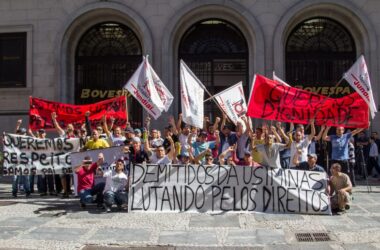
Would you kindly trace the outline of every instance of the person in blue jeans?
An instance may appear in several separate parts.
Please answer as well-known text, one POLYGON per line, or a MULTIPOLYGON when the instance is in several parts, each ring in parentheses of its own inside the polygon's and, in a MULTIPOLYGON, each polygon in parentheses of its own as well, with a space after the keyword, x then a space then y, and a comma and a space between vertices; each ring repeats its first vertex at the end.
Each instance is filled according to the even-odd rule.
POLYGON ((17 196, 18 190, 18 186, 19 184, 23 184, 26 197, 29 197, 31 192, 30 188, 29 177, 30 176, 20 175, 15 175, 14 177, 13 175, 12 190, 12 195, 15 199, 17 196))
MULTIPOLYGON (((23 184, 26 197, 29 197, 32 190, 31 188, 33 187, 31 184, 30 180, 32 179, 30 178, 35 176, 33 175, 28 176, 26 175, 16 175, 13 177, 12 188, 12 195, 15 199, 17 197, 18 189, 19 184, 23 184)), ((15 132, 16 134, 26 136, 27 134, 27 130, 24 128, 20 127, 22 123, 22 119, 19 119, 16 124, 15 132)))
POLYGON ((94 181, 95 171, 101 169, 100 167, 104 161, 104 156, 101 152, 98 157, 98 161, 92 164, 92 160, 88 155, 84 159, 82 165, 76 167, 74 170, 78 177, 78 185, 77 190, 80 197, 80 205, 82 209, 86 206, 85 204, 93 202, 93 196, 96 195, 96 200, 98 204, 98 207, 101 207, 103 202, 103 192, 105 183, 99 183, 94 186, 94 181))
POLYGON ((338 163, 341 167, 341 171, 349 176, 352 183, 355 178, 354 173, 350 171, 349 164, 349 142, 352 137, 357 134, 361 132, 364 128, 357 128, 351 132, 345 133, 345 128, 341 126, 336 127, 336 135, 327 135, 331 127, 327 126, 322 135, 322 140, 331 142, 331 164, 338 163))
POLYGON ((126 205, 128 201, 128 193, 126 192, 127 188, 128 180, 128 176, 124 172, 124 160, 120 159, 116 161, 115 171, 111 169, 103 173, 103 175, 106 179, 104 191, 104 200, 106 212, 111 212, 111 208, 113 204, 116 204, 119 209, 121 209, 123 205, 126 205))

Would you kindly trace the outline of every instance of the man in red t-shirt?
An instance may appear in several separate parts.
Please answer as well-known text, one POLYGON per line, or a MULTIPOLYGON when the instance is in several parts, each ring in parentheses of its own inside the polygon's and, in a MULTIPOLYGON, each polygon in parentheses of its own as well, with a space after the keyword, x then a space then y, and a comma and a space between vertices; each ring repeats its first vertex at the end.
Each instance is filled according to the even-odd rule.
POLYGON ((94 194, 97 196, 96 200, 98 204, 98 207, 102 206, 103 200, 103 192, 105 183, 99 183, 94 186, 94 176, 97 169, 102 165, 104 161, 104 157, 101 152, 98 157, 98 161, 92 164, 92 160, 88 155, 84 159, 82 165, 75 168, 75 172, 78 177, 78 183, 77 190, 80 197, 80 204, 83 209, 86 203, 92 203, 94 194))

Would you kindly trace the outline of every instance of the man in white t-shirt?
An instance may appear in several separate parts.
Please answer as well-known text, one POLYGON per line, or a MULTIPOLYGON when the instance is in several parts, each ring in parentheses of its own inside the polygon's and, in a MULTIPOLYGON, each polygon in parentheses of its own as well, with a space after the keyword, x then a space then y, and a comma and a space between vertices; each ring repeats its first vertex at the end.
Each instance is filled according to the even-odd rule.
POLYGON ((127 204, 128 200, 128 194, 126 191, 128 183, 128 176, 123 172, 124 168, 124 160, 120 159, 116 161, 115 171, 111 169, 103 173, 103 177, 106 179, 104 191, 104 200, 106 212, 111 212, 111 208, 113 204, 116 204, 119 209, 121 209, 123 204, 127 204))
POLYGON ((171 164, 174 158, 175 160, 176 156, 176 151, 174 142, 171 136, 167 136, 166 138, 170 144, 170 146, 169 150, 167 154, 165 154, 165 149, 163 145, 160 146, 154 149, 155 153, 152 152, 154 151, 150 148, 148 143, 145 143, 146 149, 148 153, 149 156, 150 154, 150 163, 155 164, 165 165, 166 164, 171 164))
POLYGON ((158 130, 156 129, 152 129, 151 132, 150 147, 156 148, 163 145, 164 139, 162 138, 161 137, 158 130))
POLYGON ((181 145, 181 149, 187 150, 185 149, 189 146, 188 142, 188 138, 190 134, 190 126, 186 124, 185 124, 182 129, 180 134, 179 135, 179 141, 181 145))
MULTIPOLYGON (((103 115, 102 120, 102 127, 107 137, 109 142, 114 146, 119 146, 124 145, 124 143, 126 139, 127 138, 122 135, 122 131, 120 127, 118 125, 113 131, 113 133, 111 133, 107 125, 106 115, 103 115)), ((111 120, 111 124, 112 126, 110 127, 111 131, 115 120, 112 116, 110 119, 111 120)))
POLYGON ((290 154, 291 156, 290 161, 290 165, 289 167, 293 168, 297 166, 293 163, 297 161, 293 158, 298 156, 298 162, 302 162, 307 161, 308 149, 309 146, 312 140, 315 135, 315 129, 314 120, 310 120, 311 131, 310 135, 304 136, 304 134, 301 130, 297 130, 295 133, 294 139, 290 147, 290 154))

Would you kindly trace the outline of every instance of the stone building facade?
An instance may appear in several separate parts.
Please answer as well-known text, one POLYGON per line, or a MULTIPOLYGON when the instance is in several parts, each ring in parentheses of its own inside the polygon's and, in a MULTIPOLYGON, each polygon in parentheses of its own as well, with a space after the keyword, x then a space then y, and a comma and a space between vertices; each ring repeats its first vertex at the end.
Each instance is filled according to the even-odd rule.
MULTIPOLYGON (((379 63, 380 53, 377 49, 380 31, 380 1, 374 0, 178 0, 1 0, 0 5, 0 35, 2 50, 23 48, 22 60, 12 63, 12 56, 4 52, 0 69, 6 77, 0 80, 0 130, 12 131, 16 121, 20 117, 27 123, 30 96, 68 103, 84 103, 102 96, 113 96, 116 92, 100 92, 102 81, 92 89, 91 82, 98 81, 99 77, 91 80, 91 76, 98 76, 99 70, 90 66, 94 59, 107 64, 117 65, 117 70, 105 71, 105 79, 128 79, 135 66, 116 62, 129 59, 137 64, 142 55, 149 55, 151 64, 176 99, 169 114, 179 114, 179 59, 185 57, 202 80, 206 81, 214 93, 242 79, 248 93, 255 72, 271 77, 274 70, 279 77, 290 81, 320 79, 309 83, 313 87, 327 80, 317 78, 329 74, 330 88, 362 53, 366 58, 377 104, 380 89, 377 83, 380 78, 379 63), (119 44, 114 45, 115 51, 96 48, 99 35, 92 30, 111 30, 113 25, 133 35, 133 39, 121 38, 124 34, 114 35, 130 45, 119 50, 124 57, 118 57, 119 44), (204 38, 215 27, 220 27, 219 39, 225 43, 226 49, 217 48, 212 52, 212 41, 204 38), (306 32, 318 32, 319 28, 329 26, 330 31, 324 35, 325 42, 308 40, 301 36, 306 32), (324 73, 311 74, 313 63, 325 62, 324 73), (22 35, 14 41, 21 42, 20 46, 8 39, 13 34, 22 35), (311 57, 311 62, 298 57, 305 53, 311 57), (88 86, 80 89, 77 85, 87 81, 88 86), (89 97, 85 101, 77 100, 81 95, 89 97), (82 92, 86 88, 99 91, 82 92), (15 67, 21 67, 21 71, 12 71, 15 67), (312 48, 318 42, 319 48, 312 48), (207 40, 202 46, 202 38, 207 40), (331 52, 325 47, 334 48, 331 52), (223 52, 229 55, 223 58, 223 52), (323 61, 330 56, 330 61, 323 61), (213 53, 218 56, 212 58, 213 53)), ((378 130, 380 119, 378 116, 371 124, 372 130, 378 130)), ((321 89, 324 95, 331 90, 321 89)), ((104 80, 103 85, 109 84, 104 80)))

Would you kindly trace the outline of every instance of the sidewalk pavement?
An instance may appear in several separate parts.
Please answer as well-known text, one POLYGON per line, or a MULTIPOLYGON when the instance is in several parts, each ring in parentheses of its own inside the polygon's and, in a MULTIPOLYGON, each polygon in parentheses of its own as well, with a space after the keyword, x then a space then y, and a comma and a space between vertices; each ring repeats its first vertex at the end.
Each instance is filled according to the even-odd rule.
POLYGON ((376 180, 371 180, 372 192, 368 193, 366 183, 360 183, 354 190, 354 199, 350 210, 346 214, 339 216, 305 215, 297 214, 270 214, 266 213, 224 214, 216 215, 181 213, 128 213, 124 211, 104 214, 102 210, 93 205, 88 206, 85 210, 80 209, 78 199, 62 199, 58 197, 41 197, 36 194, 27 199, 21 195, 15 199, 11 198, 11 186, 5 177, 0 178, 0 249, 82 249, 89 250, 114 249, 255 249, 380 249, 380 182, 376 180), (296 234, 303 239, 308 241, 301 242, 297 240, 296 234))

